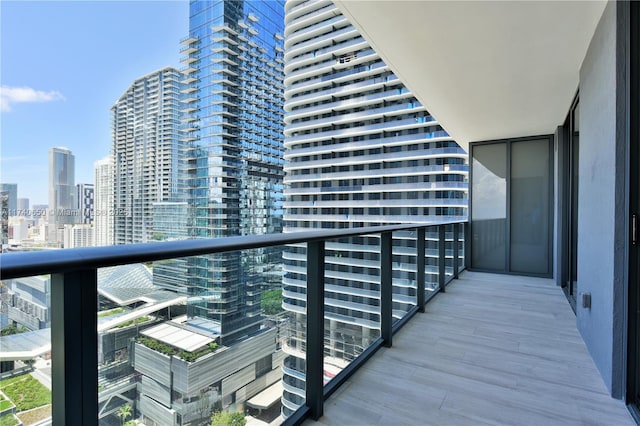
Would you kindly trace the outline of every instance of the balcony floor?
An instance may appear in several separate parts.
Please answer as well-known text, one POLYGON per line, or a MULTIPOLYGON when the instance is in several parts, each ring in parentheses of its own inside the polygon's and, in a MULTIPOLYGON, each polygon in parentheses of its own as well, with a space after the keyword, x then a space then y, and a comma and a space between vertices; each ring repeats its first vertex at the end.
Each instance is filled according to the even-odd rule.
POLYGON ((428 304, 426 313, 418 314, 395 335, 392 348, 382 348, 325 403, 324 415, 318 422, 306 421, 305 425, 317 424, 332 425, 472 425, 496 424, 555 425, 584 424, 635 425, 623 402, 611 398, 575 326, 575 317, 562 291, 551 280, 545 279, 466 272, 449 285, 445 294, 440 294, 428 304))

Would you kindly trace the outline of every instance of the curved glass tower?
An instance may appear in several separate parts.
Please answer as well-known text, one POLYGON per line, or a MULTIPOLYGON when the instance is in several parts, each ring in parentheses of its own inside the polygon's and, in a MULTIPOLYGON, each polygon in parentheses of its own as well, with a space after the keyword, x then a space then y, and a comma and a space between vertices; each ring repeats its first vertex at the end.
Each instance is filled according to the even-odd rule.
MULTIPOLYGON (((285 4, 285 214, 285 232, 313 229, 349 228, 389 224, 420 223, 467 218, 467 155, 411 93, 331 1, 306 1, 290 0, 285 4)), ((327 380, 363 351, 379 334, 379 271, 376 260, 379 243, 378 238, 359 238, 327 243, 325 282, 325 376, 327 380)), ((284 364, 283 416, 289 416, 304 400, 304 354, 306 283, 304 247, 290 246, 285 250, 284 306, 292 315, 292 326, 285 349, 289 355, 284 364)), ((406 248, 411 243, 401 235, 394 234, 394 259, 401 261, 394 268, 394 315, 405 311, 415 300, 415 259, 406 248)))

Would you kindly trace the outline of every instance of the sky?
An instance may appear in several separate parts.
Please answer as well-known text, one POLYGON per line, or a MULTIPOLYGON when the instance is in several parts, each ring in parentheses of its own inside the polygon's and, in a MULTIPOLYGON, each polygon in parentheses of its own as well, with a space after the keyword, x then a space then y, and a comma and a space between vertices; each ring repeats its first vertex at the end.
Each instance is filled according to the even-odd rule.
POLYGON ((0 183, 18 183, 18 197, 30 199, 31 204, 48 204, 48 153, 50 148, 58 146, 69 148, 75 156, 75 183, 93 183, 93 163, 109 154, 111 142, 111 107, 135 79, 166 66, 180 67, 179 40, 188 34, 188 1, 34 1, 2 1, 0 8, 0 183))

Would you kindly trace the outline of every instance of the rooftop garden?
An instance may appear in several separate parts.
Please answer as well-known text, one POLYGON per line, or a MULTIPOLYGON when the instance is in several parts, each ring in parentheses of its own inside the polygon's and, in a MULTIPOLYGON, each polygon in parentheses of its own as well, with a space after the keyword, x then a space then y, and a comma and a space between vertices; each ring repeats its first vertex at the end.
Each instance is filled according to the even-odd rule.
POLYGON ((0 381, 0 387, 4 393, 15 405, 18 412, 28 410, 42 406, 47 405, 51 403, 51 392, 36 379, 29 374, 26 374, 10 378, 0 381))
POLYGON ((97 313, 99 318, 106 317, 118 314, 124 313, 125 311, 123 308, 120 307, 116 308, 101 312, 97 313))
POLYGON ((11 401, 4 397, 4 395, 0 394, 0 413, 1 413, 13 407, 14 405, 11 401))
POLYGON ((125 322, 116 326, 116 328, 123 328, 136 324, 140 324, 151 320, 151 318, 146 316, 145 316, 131 320, 125 322))
POLYGON ((173 346, 148 337, 139 337, 137 341, 147 347, 151 349, 169 356, 176 356, 188 362, 193 362, 205 355, 213 352, 218 348, 218 344, 214 342, 209 343, 206 347, 196 351, 186 351, 173 346))
POLYGON ((19 420, 12 414, 8 414, 1 417, 0 418, 0 426, 14 426, 19 424, 19 420))

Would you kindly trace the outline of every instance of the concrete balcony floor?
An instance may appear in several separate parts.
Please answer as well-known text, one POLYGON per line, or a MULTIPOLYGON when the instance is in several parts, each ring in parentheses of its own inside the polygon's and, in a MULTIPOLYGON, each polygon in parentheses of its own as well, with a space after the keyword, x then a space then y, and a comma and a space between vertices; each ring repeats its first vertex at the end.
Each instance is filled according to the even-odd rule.
POLYGON ((394 336, 393 347, 381 349, 325 403, 324 415, 318 422, 306 421, 304 425, 483 425, 487 424, 530 425, 631 425, 635 424, 622 401, 611 398, 577 330, 575 317, 561 289, 548 279, 477 273, 465 271, 428 305, 426 314, 418 314, 394 336))

